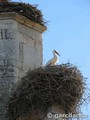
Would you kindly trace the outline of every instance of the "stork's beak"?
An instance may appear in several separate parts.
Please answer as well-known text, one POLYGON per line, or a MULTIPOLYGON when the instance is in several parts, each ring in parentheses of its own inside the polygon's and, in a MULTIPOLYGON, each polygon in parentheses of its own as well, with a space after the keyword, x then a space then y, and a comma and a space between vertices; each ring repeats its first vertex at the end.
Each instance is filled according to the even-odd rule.
POLYGON ((55 49, 55 53, 60 56, 60 55, 55 49))

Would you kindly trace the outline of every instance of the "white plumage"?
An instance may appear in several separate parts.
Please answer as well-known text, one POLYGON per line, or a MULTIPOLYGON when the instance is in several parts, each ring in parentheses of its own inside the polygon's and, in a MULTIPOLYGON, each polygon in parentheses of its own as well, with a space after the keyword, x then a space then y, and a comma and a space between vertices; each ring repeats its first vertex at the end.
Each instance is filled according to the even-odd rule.
POLYGON ((51 66, 55 65, 58 59, 58 55, 57 57, 58 54, 60 56, 58 52, 55 50, 52 51, 53 54, 53 58, 46 63, 46 66, 51 66))

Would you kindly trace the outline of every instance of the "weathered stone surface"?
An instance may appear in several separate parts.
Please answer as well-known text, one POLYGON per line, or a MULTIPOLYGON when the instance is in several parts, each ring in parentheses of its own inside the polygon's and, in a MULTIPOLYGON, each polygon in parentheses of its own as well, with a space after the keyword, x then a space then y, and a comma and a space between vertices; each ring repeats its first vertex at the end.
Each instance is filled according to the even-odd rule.
MULTIPOLYGON (((7 103, 11 93, 11 90, 16 82, 24 75, 24 73, 28 71, 28 69, 34 69, 41 66, 42 64, 42 33, 23 24, 22 26, 18 21, 14 20, 11 18, 7 19, 7 17, 4 18, 4 19, 0 17, 0 120, 7 120, 5 117, 5 116, 7 109, 7 103)), ((29 24, 31 24, 30 22, 29 24)))

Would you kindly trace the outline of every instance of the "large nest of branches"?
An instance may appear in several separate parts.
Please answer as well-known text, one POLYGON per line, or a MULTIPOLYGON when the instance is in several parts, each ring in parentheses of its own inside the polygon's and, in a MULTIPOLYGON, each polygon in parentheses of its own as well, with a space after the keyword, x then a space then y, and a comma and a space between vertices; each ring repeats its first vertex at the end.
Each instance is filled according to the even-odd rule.
POLYGON ((37 5, 33 5, 20 2, 1 2, 0 5, 0 12, 15 12, 26 17, 27 18, 35 22, 40 24, 41 25, 45 26, 45 20, 44 22, 43 16, 41 11, 37 9, 37 5))
POLYGON ((85 86, 85 82, 84 78, 81 73, 77 68, 77 67, 70 64, 63 64, 61 65, 55 66, 43 67, 30 71, 24 76, 18 84, 9 101, 8 110, 8 115, 10 119, 11 120, 15 120, 20 116, 25 115, 29 113, 33 114, 32 113, 33 109, 35 111, 41 110, 42 111, 47 111, 47 109, 51 107, 54 103, 55 104, 68 113, 72 113, 75 111, 82 100, 82 98, 84 91, 85 86))

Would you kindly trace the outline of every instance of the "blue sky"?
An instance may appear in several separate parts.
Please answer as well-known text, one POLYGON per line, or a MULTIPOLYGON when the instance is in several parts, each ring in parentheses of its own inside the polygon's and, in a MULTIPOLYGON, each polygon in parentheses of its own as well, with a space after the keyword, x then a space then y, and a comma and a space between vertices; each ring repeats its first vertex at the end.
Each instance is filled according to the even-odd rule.
MULTIPOLYGON (((50 59, 52 58, 52 50, 55 49, 61 54, 59 62, 59 64, 66 63, 67 63, 69 59, 69 62, 77 66, 81 71, 84 77, 87 77, 87 83, 90 89, 89 83, 90 85, 90 0, 26 0, 22 0, 23 3, 24 2, 33 4, 37 4, 39 5, 38 8, 39 9, 42 11, 45 20, 48 21, 47 27, 47 31, 43 34, 43 60, 44 64, 50 59)), ((87 105, 87 110, 84 106, 82 110, 84 114, 89 115, 90 107, 90 105, 87 105)), ((87 120, 89 120, 90 119, 88 116, 87 120)), ((19 1, 20 2, 21 2, 21 0, 19 1)))

